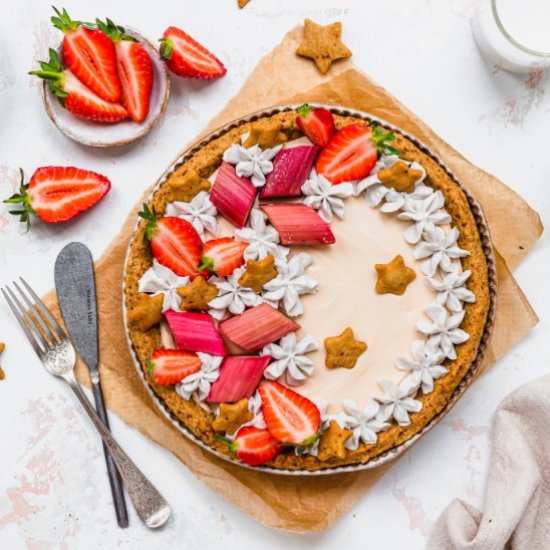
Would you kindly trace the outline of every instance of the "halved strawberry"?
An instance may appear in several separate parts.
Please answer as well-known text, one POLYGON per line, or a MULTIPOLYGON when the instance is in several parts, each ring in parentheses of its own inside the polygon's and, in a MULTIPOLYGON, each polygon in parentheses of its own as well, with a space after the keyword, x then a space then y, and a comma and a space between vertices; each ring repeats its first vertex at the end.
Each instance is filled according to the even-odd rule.
POLYGON ((316 163, 316 170, 318 174, 322 174, 334 184, 360 179, 368 175, 375 165, 378 158, 379 153, 385 153, 400 154, 397 150, 385 142, 396 140, 393 132, 384 132, 378 125, 371 128, 359 123, 353 123, 343 127, 333 136, 328 144, 321 152, 316 163))
POLYGON ((321 421, 319 409, 312 401, 292 390, 275 381, 263 380, 259 386, 262 403, 261 407, 268 430, 274 438, 281 442, 295 445, 306 446, 312 443, 318 437, 321 421))
POLYGON ((134 122, 141 122, 146 118, 149 111, 149 107, 154 75, 152 62, 148 53, 133 36, 127 34, 123 27, 115 25, 108 17, 105 23, 96 18, 97 27, 112 39, 116 49, 118 73, 122 87, 122 93, 121 102, 134 122))
POLYGON ((161 57, 165 60, 168 67, 174 74, 183 77, 203 79, 209 79, 223 76, 227 71, 221 61, 200 44, 179 28, 171 26, 164 31, 161 41, 160 51, 161 57))
POLYGON ((33 71, 28 73, 47 80, 50 90, 58 99, 62 106, 75 115, 90 120, 101 122, 115 123, 128 118, 128 114, 124 107, 118 103, 106 101, 97 95, 85 85, 69 70, 63 70, 58 56, 54 49, 49 49, 50 57, 49 63, 40 60, 41 70, 33 71))
POLYGON ((164 386, 176 384, 188 376, 201 370, 201 360, 196 354, 178 350, 159 349, 154 351, 147 364, 149 374, 154 382, 164 386))
POLYGON ((121 85, 117 71, 117 61, 115 48, 113 43, 105 33, 88 24, 72 20, 64 8, 61 12, 54 7, 57 16, 50 17, 53 25, 64 33, 62 49, 63 58, 66 65, 82 83, 105 101, 115 102, 120 100, 122 93, 121 85))
POLYGON ((297 110, 296 122, 298 126, 314 145, 323 148, 328 144, 332 136, 336 131, 332 113, 328 109, 322 108, 314 108, 306 104, 302 104, 297 110))
POLYGON ((241 242, 232 237, 223 237, 221 238, 213 239, 206 242, 203 247, 203 254, 199 271, 206 269, 222 277, 230 275, 244 263, 244 251, 249 244, 241 242))
POLYGON ((38 168, 32 176, 28 184, 25 184, 23 170, 20 170, 21 178, 19 193, 2 202, 10 204, 21 204, 24 209, 9 211, 14 215, 20 216, 20 221, 28 223, 26 227, 30 227, 30 216, 35 215, 47 223, 56 223, 69 220, 89 209, 104 197, 111 187, 110 181, 106 177, 94 172, 73 167, 63 167, 48 166, 38 168))
POLYGON ((251 426, 245 426, 238 431, 233 441, 217 436, 217 439, 226 443, 230 451, 236 454, 237 458, 244 463, 252 466, 256 466, 264 463, 274 458, 281 448, 279 442, 273 438, 267 430, 251 426))
POLYGON ((180 276, 189 276, 194 278, 198 274, 197 269, 201 256, 201 250, 202 242, 199 235, 191 223, 183 219, 175 217, 158 217, 145 203, 139 215, 148 222, 145 228, 145 237, 150 243, 152 253, 159 263, 167 267, 180 276))

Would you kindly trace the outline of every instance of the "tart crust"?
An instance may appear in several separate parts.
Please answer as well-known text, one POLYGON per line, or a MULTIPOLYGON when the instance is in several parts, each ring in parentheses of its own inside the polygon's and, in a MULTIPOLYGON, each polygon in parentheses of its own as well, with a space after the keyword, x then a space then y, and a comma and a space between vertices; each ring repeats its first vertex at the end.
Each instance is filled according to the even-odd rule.
MULTIPOLYGON (((275 469, 312 471, 339 466, 366 463, 408 440, 424 428, 447 404, 455 390, 469 370, 476 356, 484 332, 490 305, 488 267, 477 225, 464 192, 437 162, 397 131, 393 130, 397 140, 392 144, 399 149, 404 160, 419 162, 427 172, 425 184, 441 191, 445 197, 445 208, 452 218, 452 223, 460 232, 458 246, 470 252, 470 256, 462 259, 463 268, 472 272, 466 286, 477 296, 474 304, 464 304, 465 316, 461 326, 470 336, 468 341, 457 346, 457 359, 444 361, 444 365, 449 371, 447 375, 436 381, 433 392, 416 396, 424 404, 421 411, 410 415, 410 426, 404 427, 394 424, 388 429, 380 433, 376 444, 362 444, 354 451, 347 450, 344 458, 334 458, 324 461, 310 455, 297 456, 293 453, 282 453, 264 465, 275 469)), ((128 333, 147 382, 158 397, 163 400, 166 406, 193 434, 222 455, 231 457, 226 445, 216 440, 212 425, 214 416, 194 401, 184 401, 172 388, 156 385, 147 375, 146 360, 153 350, 162 346, 159 326, 144 332, 130 325, 128 333)), ((209 178, 220 164, 225 149, 240 141, 240 136, 251 128, 252 122, 245 122, 210 141, 183 164, 178 165, 157 190, 147 205, 162 213, 168 201, 169 189, 167 181, 192 168, 203 178, 209 178)), ((148 246, 144 244, 143 233, 146 222, 142 220, 133 236, 127 257, 124 300, 128 312, 138 302, 138 284, 142 275, 152 264, 153 259, 148 246)), ((282 125, 282 130, 291 141, 302 135, 296 124, 294 111, 286 111, 260 118, 276 118, 282 125)), ((366 123, 364 119, 334 114, 337 129, 352 122, 366 123)))

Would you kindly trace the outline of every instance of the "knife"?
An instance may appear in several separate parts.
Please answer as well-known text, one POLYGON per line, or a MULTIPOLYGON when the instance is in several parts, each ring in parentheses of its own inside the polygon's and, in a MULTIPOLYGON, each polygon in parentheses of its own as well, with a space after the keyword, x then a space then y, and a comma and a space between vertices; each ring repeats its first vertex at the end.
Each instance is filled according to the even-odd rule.
MULTIPOLYGON (((75 347, 89 370, 93 394, 97 412, 104 424, 109 427, 107 412, 105 406, 99 377, 98 362, 98 337, 97 308, 95 280, 92 256, 88 248, 81 243, 73 242, 64 247, 59 254, 55 263, 55 284, 58 300, 65 324, 75 347)), ((105 457, 118 525, 122 528, 127 528, 129 521, 124 497, 123 486, 118 470, 108 451, 104 445, 105 457)))

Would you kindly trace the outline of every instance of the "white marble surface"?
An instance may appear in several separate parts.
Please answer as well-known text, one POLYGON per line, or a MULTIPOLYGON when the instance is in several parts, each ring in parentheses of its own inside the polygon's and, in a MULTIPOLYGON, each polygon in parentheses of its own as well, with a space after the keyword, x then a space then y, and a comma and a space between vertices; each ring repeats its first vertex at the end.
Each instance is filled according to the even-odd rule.
MULTIPOLYGON (((6 283, 22 273, 40 293, 52 287, 54 257, 69 240, 85 241, 96 257, 102 253, 134 202, 179 151, 235 93, 257 61, 279 41, 286 31, 307 16, 320 22, 343 21, 345 41, 353 51, 355 63, 396 95, 466 157, 501 178, 537 207, 546 223, 550 221, 548 130, 550 123, 550 101, 545 92, 549 82, 544 74, 520 78, 495 69, 480 56, 469 32, 474 0, 394 0, 390 3, 371 0, 252 0, 243 12, 236 9, 236 0, 139 2, 124 0, 64 1, 71 15, 84 19, 108 15, 117 22, 128 23, 155 38, 170 24, 180 25, 222 57, 229 70, 226 78, 209 84, 175 81, 166 117, 152 133, 137 145, 117 150, 90 150, 65 138, 44 115, 38 93, 38 82, 25 74, 58 36, 49 24, 50 2, 26 0, 0 6, 0 197, 6 197, 16 189, 20 165, 31 175, 36 167, 49 164, 75 164, 105 173, 115 185, 106 200, 86 216, 58 228, 38 223, 28 235, 0 208, 0 283, 6 283)), ((4 304, 0 304, 0 339, 9 345, 2 359, 8 378, 0 383, 0 549, 26 549, 198 548, 205 549, 254 547, 259 548, 423 548, 431 523, 455 495, 481 507, 490 452, 489 439, 492 413, 501 399, 519 385, 548 371, 550 354, 546 345, 550 316, 550 293, 547 278, 549 243, 545 235, 517 272, 518 280, 541 317, 541 324, 517 347, 469 390, 448 417, 405 456, 352 511, 325 534, 297 535, 266 529, 203 486, 172 456, 112 417, 112 428, 119 440, 173 505, 175 515, 161 532, 147 532, 132 511, 130 528, 124 531, 116 528, 99 440, 66 388, 44 372, 4 304)))

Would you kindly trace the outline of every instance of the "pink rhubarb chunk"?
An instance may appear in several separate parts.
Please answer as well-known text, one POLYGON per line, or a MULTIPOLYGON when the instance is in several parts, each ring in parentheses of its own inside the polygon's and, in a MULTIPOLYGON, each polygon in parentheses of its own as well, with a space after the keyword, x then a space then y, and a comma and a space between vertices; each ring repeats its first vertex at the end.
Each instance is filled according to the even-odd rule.
POLYGON ((300 325, 291 320, 279 311, 268 304, 264 303, 246 310, 243 314, 237 315, 226 320, 220 324, 219 328, 222 333, 227 339, 248 351, 256 351, 260 349, 264 346, 281 338, 287 334, 300 328, 300 325))
POLYGON ((335 243, 335 238, 328 223, 320 217, 314 209, 307 205, 300 203, 278 203, 261 205, 261 208, 265 213, 279 234, 281 245, 328 245, 335 243))
POLYGON ((221 367, 219 376, 212 386, 206 401, 216 403, 232 403, 251 396, 254 392, 260 381, 264 371, 271 360, 271 356, 230 356, 225 359, 221 367))
POLYGON ((214 355, 225 356, 226 352, 222 338, 215 326, 214 322, 211 316, 205 313, 200 313, 169 310, 163 313, 170 327, 170 328, 178 349, 189 351, 202 352, 214 355))
POLYGON ((250 180, 244 177, 238 177, 234 167, 229 163, 222 161, 215 181, 210 193, 210 199, 220 214, 237 228, 243 228, 247 220, 256 196, 256 189, 250 180))
POLYGON ((260 194, 260 198, 286 197, 295 196, 302 196, 301 188, 309 175, 318 151, 317 147, 309 145, 304 145, 283 149, 279 152, 273 161, 273 171, 267 175, 266 182, 260 194))

